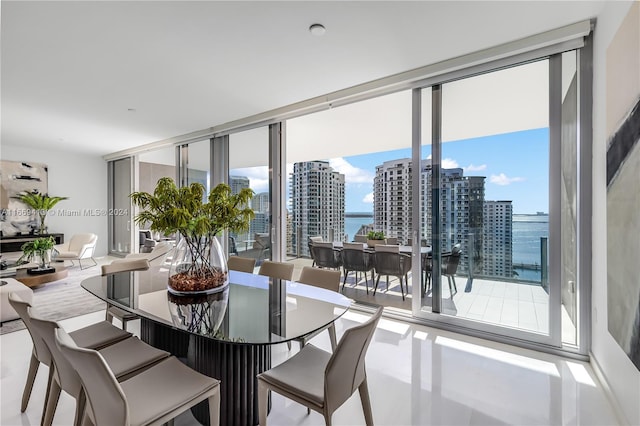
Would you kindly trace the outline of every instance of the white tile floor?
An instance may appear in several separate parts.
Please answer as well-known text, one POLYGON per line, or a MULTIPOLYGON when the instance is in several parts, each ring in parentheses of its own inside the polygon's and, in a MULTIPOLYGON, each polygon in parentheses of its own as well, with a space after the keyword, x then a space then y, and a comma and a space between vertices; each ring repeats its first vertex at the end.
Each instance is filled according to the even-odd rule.
MULTIPOLYGON (((616 425, 617 421, 599 383, 588 364, 425 327, 382 318, 380 322, 367 356, 367 368, 375 425, 616 425)), ((40 420, 48 369, 41 366, 27 411, 21 415, 19 408, 32 344, 26 330, 0 336, 1 369, 0 424, 4 426, 37 425, 40 420)), ((308 416, 304 407, 276 395, 268 420, 270 425, 324 425, 321 415, 313 412, 308 416)), ((354 395, 334 414, 333 421, 335 425, 363 425, 364 420, 358 396, 354 395)), ((72 423, 75 401, 63 393, 54 421, 55 425, 68 425, 72 423)), ((60 322, 66 330, 72 330, 103 319, 103 311, 60 322)), ((337 324, 338 338, 344 329, 364 320, 366 315, 351 310, 337 324)), ((285 345, 274 346, 274 365, 290 355, 285 345)), ((176 426, 198 424, 187 412, 176 420, 176 426)), ((312 341, 319 346, 329 349, 328 333, 322 333, 312 341)), ((133 330, 138 326, 136 321, 130 323, 133 330)))

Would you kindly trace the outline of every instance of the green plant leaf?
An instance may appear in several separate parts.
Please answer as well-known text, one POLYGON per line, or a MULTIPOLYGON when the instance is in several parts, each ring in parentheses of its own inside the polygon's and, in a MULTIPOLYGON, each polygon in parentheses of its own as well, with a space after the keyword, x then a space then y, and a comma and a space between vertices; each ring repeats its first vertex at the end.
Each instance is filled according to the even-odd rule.
POLYGON ((242 189, 238 194, 233 194, 230 186, 226 184, 219 184, 211 190, 205 200, 205 187, 199 183, 193 183, 185 187, 177 188, 173 179, 166 177, 159 179, 153 194, 142 192, 135 192, 130 195, 131 201, 142 210, 135 218, 135 222, 140 225, 149 226, 152 231, 158 231, 167 235, 178 232, 184 237, 197 242, 202 238, 210 238, 226 230, 241 232, 249 229, 250 222, 255 216, 254 212, 248 205, 254 194, 253 190, 246 188, 242 189))

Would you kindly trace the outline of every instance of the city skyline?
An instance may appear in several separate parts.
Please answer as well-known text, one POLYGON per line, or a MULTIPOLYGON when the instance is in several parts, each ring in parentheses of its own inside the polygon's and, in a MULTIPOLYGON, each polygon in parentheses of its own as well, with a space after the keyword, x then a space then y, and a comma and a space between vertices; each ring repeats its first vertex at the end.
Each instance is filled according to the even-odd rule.
MULTIPOLYGON (((442 148, 442 168, 462 168, 466 176, 486 176, 486 189, 485 200, 512 201, 513 214, 535 214, 539 212, 548 213, 548 128, 543 128, 443 143, 442 148), (517 152, 519 161, 514 161, 513 151, 517 152)), ((334 170, 345 175, 345 212, 373 212, 373 183, 376 167, 386 161, 411 158, 411 150, 408 143, 405 149, 326 159, 334 170)), ((250 186, 256 193, 268 191, 268 170, 266 166, 232 170, 232 174, 247 176, 251 182, 250 186)), ((423 158, 430 158, 430 145, 423 145, 423 158)), ((293 170, 293 164, 287 164, 287 180, 293 170)), ((289 188, 287 184, 287 199, 290 200, 289 188)))

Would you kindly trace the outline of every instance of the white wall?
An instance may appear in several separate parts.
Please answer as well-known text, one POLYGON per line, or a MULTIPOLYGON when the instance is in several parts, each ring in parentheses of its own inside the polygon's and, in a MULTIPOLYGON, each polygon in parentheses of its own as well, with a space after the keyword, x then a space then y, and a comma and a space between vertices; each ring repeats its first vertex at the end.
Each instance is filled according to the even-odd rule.
POLYGON ((594 122, 593 161, 593 241, 592 342, 592 360, 603 373, 615 399, 615 403, 627 423, 633 425, 640 425, 640 373, 608 332, 607 321, 607 242, 606 230, 607 226, 606 203, 606 146, 607 142, 606 121, 606 50, 624 18, 631 6, 631 2, 608 2, 597 20, 594 42, 594 82, 593 105, 594 122))
POLYGON ((64 233, 66 242, 74 233, 91 232, 98 235, 98 244, 95 255, 100 256, 106 255, 108 246, 107 241, 108 224, 107 217, 103 215, 93 216, 84 213, 85 209, 107 209, 107 164, 100 156, 80 154, 74 152, 36 149, 28 148, 7 144, 3 142, 0 148, 0 158, 4 160, 37 162, 47 164, 49 173, 48 191, 51 196, 66 196, 70 199, 59 202, 53 211, 64 210, 79 211, 81 216, 48 216, 47 223, 50 232, 64 233))

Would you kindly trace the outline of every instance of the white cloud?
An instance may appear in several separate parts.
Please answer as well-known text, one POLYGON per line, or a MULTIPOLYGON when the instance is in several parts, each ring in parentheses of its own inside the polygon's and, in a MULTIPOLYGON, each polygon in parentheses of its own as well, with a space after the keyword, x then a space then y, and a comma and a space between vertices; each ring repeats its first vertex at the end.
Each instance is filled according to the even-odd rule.
POLYGON ((449 169, 458 168, 460 167, 458 163, 454 160, 450 158, 444 158, 442 161, 442 168, 445 169, 449 169))
POLYGON ((362 200, 363 203, 373 203, 374 201, 374 196, 373 192, 366 194, 365 196, 362 200))
POLYGON ((230 171, 230 175, 235 176, 244 176, 250 178, 250 188, 254 190, 257 193, 266 192, 269 190, 268 167, 266 166, 261 166, 257 167, 239 168, 230 171))
MULTIPOLYGON (((460 167, 457 161, 453 159, 449 158, 444 158, 441 164, 441 168, 446 169, 458 168, 460 167)), ((429 154, 426 159, 431 161, 432 157, 432 156, 433 155, 429 154)))
POLYGON ((498 174, 500 175, 491 175, 489 179, 490 182, 501 186, 505 186, 515 182, 520 182, 525 180, 524 178, 520 177, 513 177, 511 178, 507 176, 503 173, 498 174))
POLYGON ((343 158, 339 156, 339 158, 330 159, 329 162, 330 166, 336 171, 345 175, 345 183, 349 184, 354 183, 365 183, 372 184, 374 177, 372 173, 366 170, 355 167, 343 158))
POLYGON ((467 165, 469 166, 463 168, 465 172, 473 172, 482 171, 486 170, 487 166, 486 164, 477 165, 471 164, 467 165))

